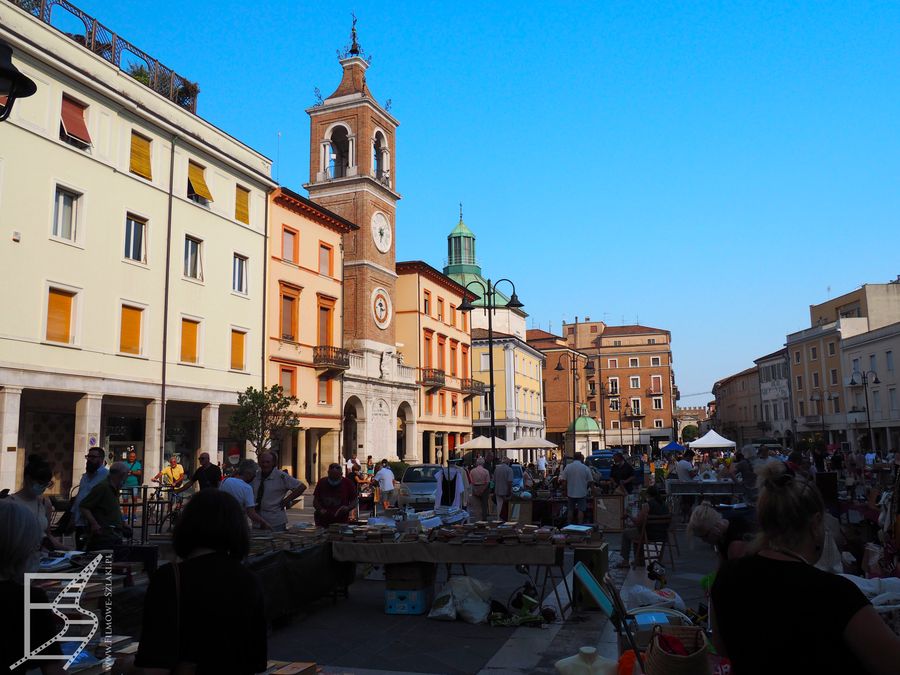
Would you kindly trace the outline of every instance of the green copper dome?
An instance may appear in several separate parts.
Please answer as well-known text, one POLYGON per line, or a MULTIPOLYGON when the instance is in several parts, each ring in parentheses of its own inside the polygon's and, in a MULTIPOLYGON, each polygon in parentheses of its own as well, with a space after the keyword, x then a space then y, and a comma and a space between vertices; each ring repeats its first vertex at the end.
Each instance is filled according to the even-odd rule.
POLYGON ((568 426, 567 432, 571 432, 574 424, 576 434, 580 433, 593 434, 599 434, 600 430, 599 423, 588 415, 587 405, 583 403, 581 406, 581 414, 574 422, 568 426))

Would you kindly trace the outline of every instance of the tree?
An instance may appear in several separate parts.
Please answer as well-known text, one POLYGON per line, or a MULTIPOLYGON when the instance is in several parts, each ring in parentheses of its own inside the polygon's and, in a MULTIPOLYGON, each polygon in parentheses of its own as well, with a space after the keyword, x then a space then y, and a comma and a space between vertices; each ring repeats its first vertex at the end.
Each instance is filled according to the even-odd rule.
POLYGON ((681 434, 683 442, 690 442, 697 439, 699 435, 699 428, 695 425, 686 425, 682 430, 681 434))
POLYGON ((238 410, 231 415, 230 426, 232 435, 251 444, 258 455, 271 449, 272 441, 284 433, 299 426, 300 418, 294 407, 306 408, 307 402, 300 403, 296 397, 284 394, 283 388, 277 384, 267 389, 259 390, 250 386, 243 392, 238 394, 238 410))

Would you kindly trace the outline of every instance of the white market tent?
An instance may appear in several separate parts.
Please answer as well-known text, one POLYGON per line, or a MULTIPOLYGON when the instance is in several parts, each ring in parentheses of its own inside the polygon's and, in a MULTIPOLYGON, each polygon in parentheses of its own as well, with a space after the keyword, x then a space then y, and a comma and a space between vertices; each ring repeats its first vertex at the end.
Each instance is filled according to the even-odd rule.
POLYGON ((507 441, 507 447, 522 449, 554 449, 558 447, 557 445, 543 438, 535 437, 523 437, 525 438, 516 439, 511 441, 507 441))
MULTIPOLYGON (((488 436, 478 436, 470 440, 457 446, 456 450, 483 450, 491 448, 491 438, 488 436)), ((516 447, 509 442, 499 437, 495 437, 495 447, 498 449, 502 449, 516 447)))
POLYGON ((736 443, 725 438, 720 435, 714 430, 711 430, 702 437, 688 444, 691 450, 702 449, 719 449, 728 448, 732 449, 736 448, 736 443))

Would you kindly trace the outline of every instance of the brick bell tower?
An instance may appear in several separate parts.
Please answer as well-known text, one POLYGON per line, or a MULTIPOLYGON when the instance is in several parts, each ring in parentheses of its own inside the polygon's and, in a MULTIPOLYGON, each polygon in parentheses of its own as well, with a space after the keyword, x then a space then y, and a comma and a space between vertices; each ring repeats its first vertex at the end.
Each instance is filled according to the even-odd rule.
POLYGON ((382 351, 395 349, 394 299, 396 282, 395 261, 395 213, 400 194, 395 191, 395 139, 398 122, 375 99, 367 86, 366 71, 369 65, 358 43, 354 17, 350 45, 339 62, 343 68, 342 80, 333 94, 307 110, 311 120, 310 159, 310 182, 305 186, 312 200, 357 224, 360 229, 344 236, 344 345, 349 349, 382 351))

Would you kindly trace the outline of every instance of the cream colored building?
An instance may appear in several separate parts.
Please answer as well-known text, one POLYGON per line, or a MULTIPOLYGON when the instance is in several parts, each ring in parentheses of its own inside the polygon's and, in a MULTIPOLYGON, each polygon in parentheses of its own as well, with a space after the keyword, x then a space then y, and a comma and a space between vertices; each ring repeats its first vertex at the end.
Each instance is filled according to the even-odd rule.
MULTIPOLYGON (((448 456, 454 456, 456 447, 472 437, 472 398, 483 393, 484 385, 471 377, 471 338, 468 315, 458 310, 465 294, 464 287, 422 261, 398 262, 396 324, 398 348, 405 364, 418 368, 420 382, 417 421, 405 422, 402 434, 416 436, 416 455, 413 459, 429 463, 448 456)), ((402 449, 402 442, 398 442, 398 455, 402 449)))
MULTIPOLYGON (((145 462, 145 481, 155 474, 167 454, 178 453, 189 467, 199 448, 215 456, 228 450, 228 417, 240 390, 263 384, 263 317, 266 195, 271 188, 270 161, 191 112, 197 91, 173 72, 161 69, 154 87, 171 95, 176 103, 123 71, 113 59, 131 47, 119 37, 94 32, 86 19, 83 42, 99 54, 13 4, 0 2, 0 38, 12 46, 16 66, 37 83, 37 94, 17 103, 10 119, 0 125, 0 257, 7 280, 0 293, 0 487, 13 488, 19 481, 25 455, 42 454, 54 466, 54 492, 66 492, 83 472, 85 451, 99 444, 119 455, 133 445, 145 462)), ((146 63, 152 74, 158 62, 146 63)))
POLYGON ((312 484, 326 472, 329 463, 340 461, 340 446, 342 375, 349 367, 349 353, 343 346, 341 322, 343 315, 343 236, 358 229, 356 225, 282 186, 272 193, 269 210, 269 266, 267 272, 267 385, 280 384, 285 392, 299 398, 300 428, 284 436, 280 443, 280 461, 283 469, 312 484))

